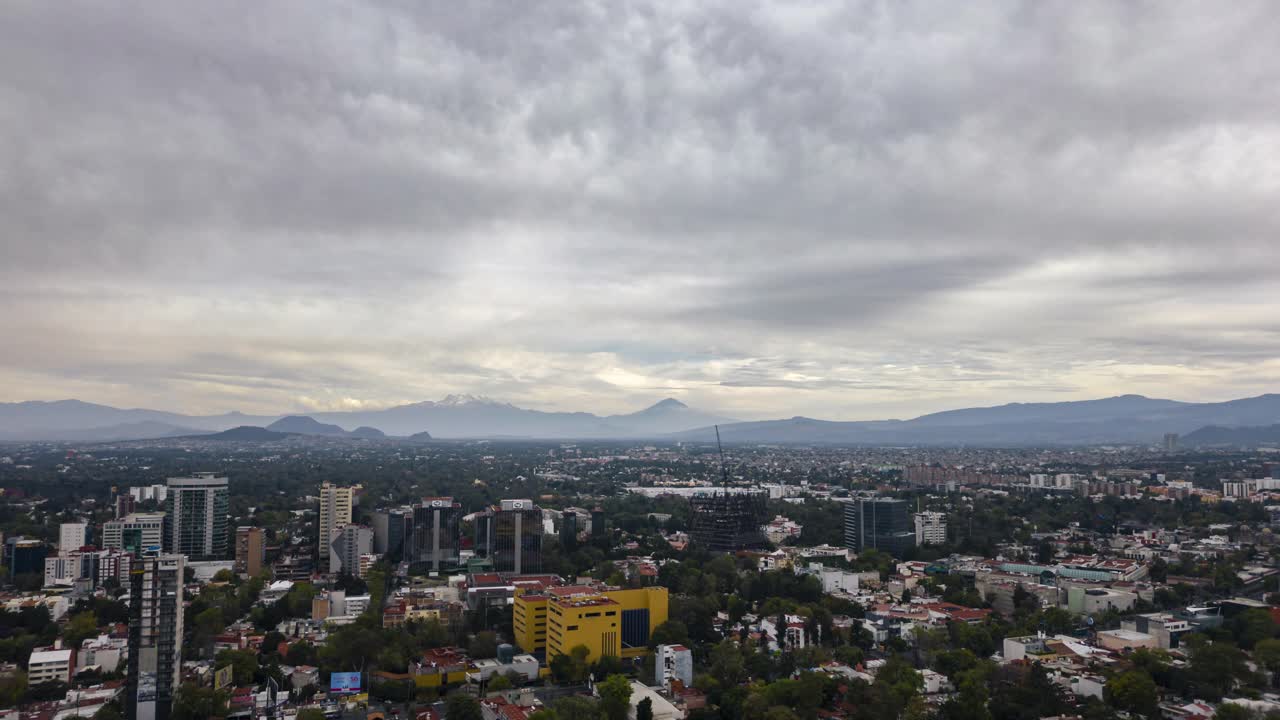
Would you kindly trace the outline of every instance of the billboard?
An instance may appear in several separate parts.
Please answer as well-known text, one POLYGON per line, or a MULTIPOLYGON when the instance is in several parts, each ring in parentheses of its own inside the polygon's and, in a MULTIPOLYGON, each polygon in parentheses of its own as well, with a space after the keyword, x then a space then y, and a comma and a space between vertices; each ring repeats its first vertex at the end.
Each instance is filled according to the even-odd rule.
POLYGON ((219 690, 232 684, 233 678, 233 665, 228 665, 218 669, 214 672, 214 689, 219 690))
POLYGON ((330 684, 330 693, 345 694, 358 693, 361 688, 361 673, 357 672, 336 672, 331 673, 330 684))

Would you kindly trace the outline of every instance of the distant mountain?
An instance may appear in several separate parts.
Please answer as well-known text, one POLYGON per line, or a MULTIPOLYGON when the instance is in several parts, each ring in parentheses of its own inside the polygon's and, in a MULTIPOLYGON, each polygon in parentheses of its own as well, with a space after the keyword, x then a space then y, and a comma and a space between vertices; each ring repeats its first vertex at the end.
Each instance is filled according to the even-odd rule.
POLYGON ((1228 427, 1218 426, 1206 426, 1184 436, 1180 440, 1181 446, 1190 447, 1223 446, 1254 447, 1265 445, 1280 445, 1280 423, 1266 426, 1228 427))
POLYGON ((343 428, 337 425, 321 423, 308 416, 287 416, 266 426, 266 429, 283 433, 292 433, 308 435, 325 435, 342 436, 348 434, 343 428))
POLYGON ((380 429, 367 426, 361 426, 347 433, 348 437, 366 439, 383 439, 387 437, 380 429))
POLYGON ((430 433, 426 431, 415 433, 409 436, 408 439, 412 441, 417 441, 421 442, 425 441, 429 441, 433 439, 430 433))
POLYGON ((282 440, 294 436, 294 433, 280 432, 257 426, 240 426, 217 433, 192 436, 196 439, 214 441, 229 441, 248 442, 271 441, 282 440))
POLYGON ((188 427, 181 427, 153 421, 132 422, 109 426, 68 431, 61 439, 73 442, 108 442, 188 436, 201 433, 202 431, 188 427))
MULTIPOLYGON (((1037 446, 1158 443, 1165 432, 1189 433, 1207 425, 1262 425, 1280 422, 1280 395, 1271 394, 1219 403, 1188 403, 1129 395, 1097 400, 1056 403, 1016 404, 940 412, 904 421, 834 422, 799 417, 786 420, 725 424, 720 425, 721 436, 725 442, 771 443, 805 443, 878 446, 909 445, 1037 446)), ((714 441, 714 429, 706 427, 671 435, 676 440, 714 441)))

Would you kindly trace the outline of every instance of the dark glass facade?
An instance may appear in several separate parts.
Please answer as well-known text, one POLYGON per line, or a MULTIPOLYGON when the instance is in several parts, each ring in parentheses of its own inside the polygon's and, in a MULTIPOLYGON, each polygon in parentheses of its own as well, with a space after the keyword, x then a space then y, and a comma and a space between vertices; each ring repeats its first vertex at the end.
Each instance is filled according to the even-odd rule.
POLYGON ((873 498, 854 498, 845 505, 845 534, 846 546, 856 552, 874 548, 899 557, 916 544, 910 504, 904 500, 877 497, 873 498))

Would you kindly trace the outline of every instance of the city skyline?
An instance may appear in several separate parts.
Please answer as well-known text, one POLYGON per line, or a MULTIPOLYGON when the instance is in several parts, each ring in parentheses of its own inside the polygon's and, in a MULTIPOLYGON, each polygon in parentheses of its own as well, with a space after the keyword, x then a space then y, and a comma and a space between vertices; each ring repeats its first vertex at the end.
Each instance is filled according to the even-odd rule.
POLYGON ((851 3, 786 7, 721 3, 546 7, 384 7, 330 3, 246 5, 233 12, 182 1, 135 11, 71 2, 14 4, 0 25, 0 66, 11 69, 0 97, 0 211, 9 223, 0 238, 0 401, 79 399, 122 407, 254 413, 380 408, 468 392, 539 410, 627 413, 667 396, 730 417, 904 418, 954 408, 1142 394, 1191 401, 1227 400, 1277 390, 1280 350, 1272 276, 1280 259, 1273 199, 1280 188, 1279 98, 1280 52, 1273 39, 1280 8, 1264 2, 1220 7, 970 4, 961 9, 851 3))

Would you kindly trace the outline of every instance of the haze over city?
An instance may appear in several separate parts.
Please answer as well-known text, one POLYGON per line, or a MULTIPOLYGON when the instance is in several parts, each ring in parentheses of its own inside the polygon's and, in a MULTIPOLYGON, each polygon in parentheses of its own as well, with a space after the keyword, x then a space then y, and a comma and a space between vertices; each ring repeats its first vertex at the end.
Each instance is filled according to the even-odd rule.
POLYGON ((93 2, 10 2, 0 23, 0 211, 7 228, 0 236, 0 401, 73 399, 189 413, 273 413, 382 408, 467 392, 541 410, 628 414, 667 396, 730 418, 878 419, 1005 402, 1078 400, 1132 393, 1190 401, 1220 401, 1273 391, 1280 366, 1274 288, 1280 258, 1274 202, 1280 187, 1280 47, 1274 42, 1280 9, 1268 2, 1194 6, 1087 3, 923 5, 870 3, 427 4, 170 2, 129 13, 93 2))

